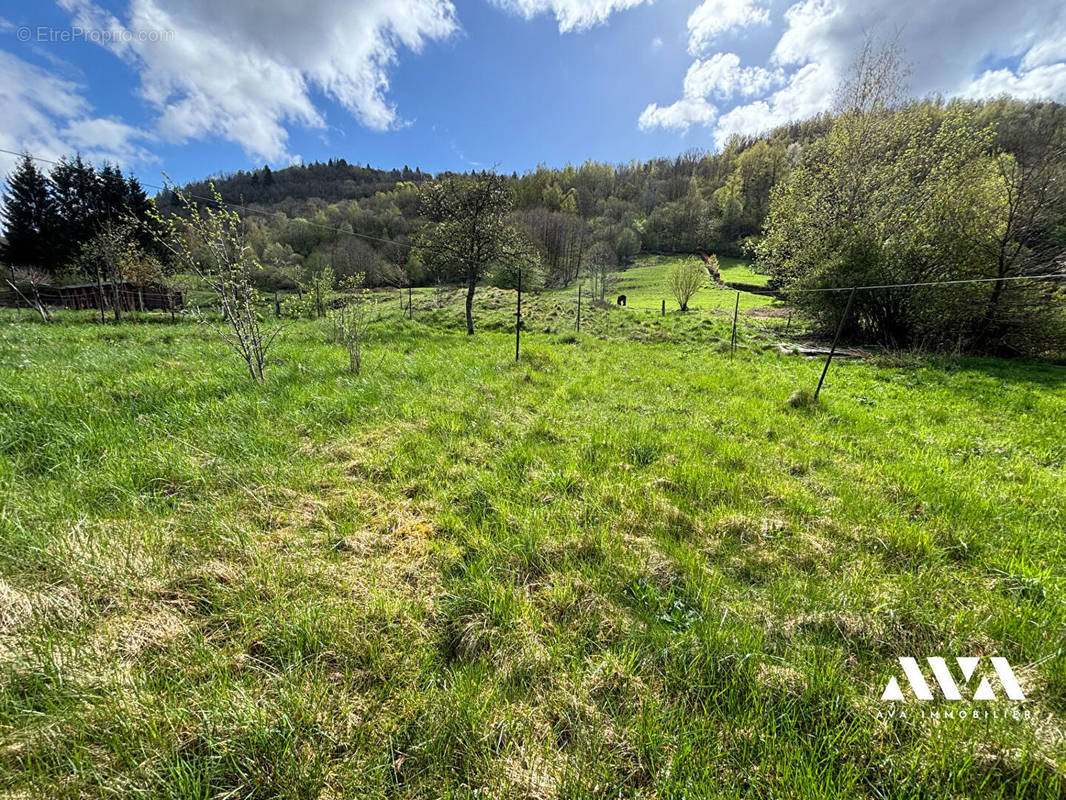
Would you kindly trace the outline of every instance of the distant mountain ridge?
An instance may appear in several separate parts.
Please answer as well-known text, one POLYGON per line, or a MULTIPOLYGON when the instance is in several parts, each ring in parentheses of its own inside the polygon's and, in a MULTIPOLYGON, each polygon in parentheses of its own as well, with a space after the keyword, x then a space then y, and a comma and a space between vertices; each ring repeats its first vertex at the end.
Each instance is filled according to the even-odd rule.
MULTIPOLYGON (((433 178, 432 174, 418 168, 412 169, 405 165, 402 169, 380 169, 352 164, 343 158, 318 161, 272 170, 268 165, 252 171, 240 170, 234 173, 192 182, 182 187, 188 194, 203 197, 211 196, 211 183, 227 203, 273 206, 287 200, 304 200, 316 198, 331 202, 371 197, 377 193, 391 191, 401 182, 419 183, 433 178)), ((157 203, 165 209, 175 205, 172 191, 163 191, 157 198, 157 203)))

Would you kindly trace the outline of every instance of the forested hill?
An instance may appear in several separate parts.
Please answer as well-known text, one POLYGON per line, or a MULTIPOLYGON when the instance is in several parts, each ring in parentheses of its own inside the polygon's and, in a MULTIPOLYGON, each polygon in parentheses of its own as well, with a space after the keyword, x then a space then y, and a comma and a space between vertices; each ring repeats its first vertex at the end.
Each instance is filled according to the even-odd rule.
MULTIPOLYGON (((544 256, 547 283, 558 286, 574 279, 592 252, 625 265, 640 252, 691 253, 703 250, 734 256, 747 254, 762 234, 774 186, 786 180, 817 141, 827 136, 835 117, 825 113, 813 119, 787 124, 760 136, 734 137, 717 152, 692 150, 675 157, 614 165, 592 161, 558 168, 539 166, 523 174, 511 174, 514 219, 530 232, 544 256)), ((271 171, 269 167, 232 174, 212 181, 227 202, 246 204, 256 215, 263 230, 254 238, 267 266, 328 260, 339 275, 358 270, 371 281, 383 279, 394 268, 418 270, 408 263, 409 246, 424 224, 416 187, 434 176, 418 168, 378 169, 339 158, 271 171)), ((961 109, 978 124, 994 129, 995 149, 1021 155, 1034 131, 1062 111, 1059 105, 1002 99, 984 103, 916 101, 939 120, 953 108, 961 109)), ((207 180, 185 186, 192 195, 209 196, 207 180)), ((169 193, 158 200, 165 211, 176 208, 169 193)))
MULTIPOLYGON (((273 205, 282 201, 315 198, 331 202, 369 197, 379 192, 391 191, 401 181, 418 183, 433 176, 417 168, 413 170, 406 165, 401 169, 383 170, 349 163, 345 158, 297 165, 274 171, 268 166, 252 171, 240 170, 234 173, 187 184, 184 189, 192 195, 209 195, 211 182, 227 202, 263 205, 273 205)), ((156 200, 164 207, 172 206, 172 194, 167 191, 156 200)))
MULTIPOLYGON (((615 165, 591 161, 559 168, 540 167, 504 178, 510 191, 508 221, 531 239, 540 255, 544 285, 567 286, 594 264, 611 268, 631 263, 639 253, 714 253, 730 256, 749 255, 764 237, 773 199, 780 208, 779 219, 787 218, 789 197, 810 195, 811 185, 788 188, 797 176, 826 177, 842 162, 824 157, 848 130, 844 116, 823 115, 777 128, 762 136, 734 137, 716 152, 692 150, 677 156, 615 165)), ((225 201, 246 207, 247 238, 264 268, 264 285, 290 287, 328 267, 338 279, 361 275, 368 285, 447 282, 414 246, 432 223, 425 215, 419 186, 437 177, 417 168, 379 169, 338 158, 275 170, 265 167, 192 183, 183 188, 199 202, 210 196, 212 182, 225 201)), ((881 132, 877 142, 862 138, 845 159, 852 169, 848 193, 854 194, 856 175, 872 175, 885 168, 888 183, 908 177, 891 171, 892 165, 905 163, 914 147, 927 148, 912 177, 924 175, 933 163, 958 171, 959 153, 943 151, 943 141, 963 118, 967 135, 982 142, 967 164, 990 159, 1009 196, 1019 180, 1030 196, 1034 176, 1057 176, 1066 165, 1061 132, 1066 109, 1056 104, 1003 99, 987 102, 917 100, 891 110, 857 115, 871 124, 884 118, 889 130, 905 121, 916 128, 912 137, 898 142, 881 132), (933 144, 914 144, 928 133, 933 144)), ((43 174, 28 160, 9 179, 3 263, 33 268, 54 279, 82 281, 86 269, 78 254, 112 215, 107 185, 119 176, 75 158, 43 174)), ((1050 214, 1018 241, 1025 253, 1066 236, 1066 224, 1050 214)), ((172 192, 156 198, 163 213, 179 210, 172 192)), ((840 207, 839 194, 826 196, 824 210, 840 207)), ((842 229, 839 225, 812 238, 819 243, 842 229)), ((791 240, 785 239, 777 255, 786 262, 791 240)), ((766 268, 775 260, 764 256, 759 263, 766 268)))
MULTIPOLYGON (((616 165, 590 161, 558 168, 539 166, 524 174, 513 173, 507 178, 513 193, 513 218, 533 236, 545 259, 545 282, 555 285, 571 282, 592 256, 625 265, 641 252, 692 252, 703 250, 740 255, 747 241, 759 234, 769 206, 771 189, 801 157, 805 148, 828 131, 833 117, 825 115, 780 127, 761 137, 734 137, 720 152, 710 153, 694 149, 678 156, 616 165)), ((226 201, 247 206, 255 221, 251 238, 267 269, 290 273, 300 265, 330 263, 339 276, 359 271, 371 282, 386 280, 399 268, 418 278, 418 264, 408 264, 409 246, 424 225, 417 190, 419 183, 437 177, 418 168, 376 169, 339 158, 276 170, 265 167, 192 183, 182 188, 192 196, 208 197, 211 183, 226 201)), ((172 192, 156 198, 163 211, 178 210, 172 192)))

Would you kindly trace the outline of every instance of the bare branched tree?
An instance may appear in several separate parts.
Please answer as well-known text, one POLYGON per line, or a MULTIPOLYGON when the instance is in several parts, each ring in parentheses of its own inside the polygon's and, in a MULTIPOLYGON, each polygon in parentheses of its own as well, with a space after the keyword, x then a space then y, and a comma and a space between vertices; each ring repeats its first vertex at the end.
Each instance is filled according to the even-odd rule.
POLYGON ((589 278, 591 293, 594 300, 605 301, 609 289, 618 281, 612 276, 617 267, 617 256, 614 250, 603 242, 597 242, 585 253, 585 275, 589 278))
POLYGON ((845 78, 837 89, 834 106, 838 114, 855 113, 864 114, 889 110, 905 101, 907 95, 910 66, 905 60, 898 36, 890 40, 880 41, 869 34, 851 65, 845 78))
POLYGON ((52 323, 51 311, 41 298, 40 289, 49 284, 49 276, 43 271, 31 268, 24 268, 20 269, 12 268, 12 277, 5 281, 26 305, 38 313, 44 323, 52 323))
POLYGON ((78 258, 82 271, 95 277, 98 291, 100 322, 105 322, 104 300, 105 296, 104 283, 110 281, 111 293, 111 303, 116 324, 121 321, 120 281, 125 277, 124 265, 131 253, 133 225, 131 222, 107 219, 96 234, 88 241, 83 243, 78 258))
POLYGON ((208 325, 241 356, 253 381, 264 381, 267 353, 282 329, 280 325, 264 331, 260 314, 260 298, 254 284, 255 274, 262 269, 252 248, 246 244, 244 223, 238 213, 230 209, 212 184, 213 204, 202 208, 174 186, 173 192, 188 211, 188 219, 172 215, 165 220, 154 208, 150 213, 160 231, 157 236, 183 270, 196 274, 213 293, 218 304, 221 322, 201 313, 200 320, 208 325))

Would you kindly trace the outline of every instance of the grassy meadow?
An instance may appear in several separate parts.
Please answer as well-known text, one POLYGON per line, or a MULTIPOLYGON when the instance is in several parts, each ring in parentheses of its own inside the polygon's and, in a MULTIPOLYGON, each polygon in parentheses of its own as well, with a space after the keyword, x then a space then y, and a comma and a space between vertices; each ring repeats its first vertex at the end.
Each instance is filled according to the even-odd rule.
MULTIPOLYGON (((4 310, 0 326, 0 796, 14 798, 704 798, 852 798, 1061 797, 1066 790, 1066 607, 1062 594, 1066 547, 1066 368, 1034 362, 890 355, 834 363, 818 406, 788 405, 796 389, 813 389, 823 363, 779 351, 783 319, 766 298, 743 295, 738 353, 728 353, 734 293, 707 288, 688 314, 658 315, 666 259, 651 259, 619 276, 631 308, 589 307, 581 333, 574 332, 570 292, 529 296, 521 361, 514 363, 513 292, 479 289, 476 336, 465 336, 458 292, 430 311, 431 292, 419 295, 414 320, 402 319, 398 294, 383 300, 360 377, 347 373, 345 352, 326 343, 321 322, 290 322, 271 357, 266 384, 252 385, 235 357, 203 325, 160 317, 100 326, 87 314, 60 312, 52 327, 4 310), (1029 700, 985 707, 1024 709, 1031 718, 927 719, 920 712, 961 704, 879 701, 899 656, 1007 656, 1029 700)), ((737 263, 723 269, 725 280, 752 280, 737 263)))
MULTIPOLYGON (((660 313, 663 299, 668 311, 675 311, 678 305, 665 285, 665 275, 671 264, 675 263, 680 257, 651 255, 641 258, 637 264, 617 274, 614 285, 610 288, 608 300, 613 303, 618 295, 626 294, 628 307, 639 311, 660 313)), ((719 309, 733 311, 737 295, 735 291, 720 289, 709 282, 706 286, 698 291, 690 300, 689 306, 692 311, 719 309)), ((753 271, 749 262, 742 259, 718 256, 722 281, 764 285, 769 278, 753 271)), ((769 306, 772 300, 767 297, 743 292, 740 297, 740 308, 744 310, 769 306)), ((562 296, 576 299, 576 288, 546 292, 550 296, 562 296)), ((686 258, 698 260, 698 256, 690 256, 686 258)))

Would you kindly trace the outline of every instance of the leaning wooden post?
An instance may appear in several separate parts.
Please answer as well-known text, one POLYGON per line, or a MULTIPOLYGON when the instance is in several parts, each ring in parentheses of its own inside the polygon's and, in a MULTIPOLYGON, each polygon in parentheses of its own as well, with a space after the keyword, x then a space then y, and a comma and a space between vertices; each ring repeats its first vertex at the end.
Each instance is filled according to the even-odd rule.
POLYGON ((733 321, 731 339, 731 357, 735 353, 737 337, 737 327, 739 307, 740 291, 738 291, 736 298, 734 317, 733 321))
POLYGON ((661 316, 665 317, 665 312, 666 302, 664 298, 661 303, 661 316))
POLYGON ((516 363, 519 359, 520 349, 521 313, 521 299, 522 295, 521 272, 521 267, 518 271, 517 292, 516 330, 515 353, 515 357, 516 363))
POLYGON ((577 314, 576 321, 576 330, 580 333, 581 325, 581 315, 582 293, 582 287, 579 283, 578 292, 577 314))
POLYGON ((278 289, 275 289, 274 298, 275 316, 280 319, 281 313, 279 291, 278 289))
POLYGON ((831 362, 835 353, 836 348, 847 318, 850 311, 857 287, 852 287, 845 309, 838 324, 836 332, 816 390, 814 394, 814 399, 817 400, 831 362))
POLYGON ((794 312, 790 311, 786 325, 785 331, 786 335, 789 331, 792 319, 793 313, 794 312))

